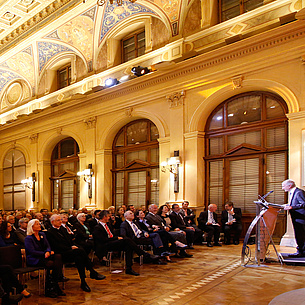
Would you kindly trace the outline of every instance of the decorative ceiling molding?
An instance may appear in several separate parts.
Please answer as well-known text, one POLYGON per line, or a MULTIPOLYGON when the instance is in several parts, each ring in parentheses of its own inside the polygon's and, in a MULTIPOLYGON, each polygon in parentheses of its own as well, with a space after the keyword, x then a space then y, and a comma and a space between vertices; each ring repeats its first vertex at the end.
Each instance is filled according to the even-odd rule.
POLYGON ((15 46, 30 35, 31 35, 47 25, 49 23, 57 19, 61 15, 70 10, 82 2, 82 0, 56 0, 48 5, 41 11, 29 19, 21 25, 15 29, 7 36, 0 40, 0 52, 4 52, 15 46))

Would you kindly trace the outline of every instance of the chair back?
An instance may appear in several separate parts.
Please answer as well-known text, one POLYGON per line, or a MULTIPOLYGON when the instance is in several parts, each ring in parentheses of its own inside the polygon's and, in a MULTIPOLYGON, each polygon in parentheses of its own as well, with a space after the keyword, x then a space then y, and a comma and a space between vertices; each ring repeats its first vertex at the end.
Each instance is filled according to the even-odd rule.
POLYGON ((22 257, 21 250, 19 246, 9 246, 5 247, 0 247, 0 264, 3 265, 10 265, 13 269, 22 268, 22 257))

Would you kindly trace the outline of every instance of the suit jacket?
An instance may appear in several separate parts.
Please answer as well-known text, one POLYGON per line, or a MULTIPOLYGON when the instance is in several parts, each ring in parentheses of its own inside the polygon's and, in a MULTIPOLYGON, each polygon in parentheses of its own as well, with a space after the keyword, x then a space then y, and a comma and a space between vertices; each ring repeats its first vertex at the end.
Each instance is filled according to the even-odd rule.
POLYGON ((27 232, 19 228, 14 232, 15 234, 16 239, 16 243, 17 243, 22 246, 24 246, 24 241, 27 235, 27 232))
MULTIPOLYGON (((121 224, 120 229, 120 236, 124 237, 128 237, 132 239, 136 239, 138 237, 136 237, 132 228, 129 223, 126 220, 121 224)), ((142 231, 137 225, 135 222, 133 223, 139 228, 137 229, 141 230, 141 237, 144 237, 144 233, 142 231)))
MULTIPOLYGON (((203 229, 206 224, 208 220, 208 211, 204 211, 202 212, 201 212, 198 218, 198 225, 200 229, 203 229)), ((213 213, 213 216, 215 221, 217 222, 217 215, 214 211, 213 213)))
POLYGON ((89 226, 88 228, 91 233, 91 235, 93 231, 95 226, 98 224, 98 220, 97 219, 92 217, 92 218, 88 220, 88 226, 89 226))
POLYGON ((146 219, 145 219, 142 221, 138 220, 140 219, 135 219, 137 220, 134 220, 134 222, 138 227, 141 231, 151 233, 149 232, 153 232, 153 230, 150 226, 146 219), (146 225, 145 223, 146 221, 146 225))
POLYGON ((176 214, 175 212, 171 212, 169 216, 171 220, 171 225, 172 229, 179 228, 180 230, 184 230, 186 229, 186 225, 184 219, 183 221, 183 216, 180 214, 176 214))
MULTIPOLYGON (((234 220, 236 220, 235 223, 237 224, 241 224, 242 213, 240 208, 235 208, 234 206, 234 215, 232 215, 234 220)), ((221 216, 222 227, 223 226, 225 226, 225 223, 228 222, 228 212, 225 210, 223 210, 221 216)))
POLYGON ((191 224, 195 224, 195 215, 193 211, 191 209, 187 208, 187 212, 185 213, 186 212, 182 209, 181 208, 179 213, 183 216, 183 217, 186 223, 187 225, 187 223, 191 224))
MULTIPOLYGON (((75 243, 78 243, 87 242, 85 241, 89 239, 89 234, 86 233, 86 230, 80 222, 76 222, 73 227, 73 231, 75 235, 75 243)), ((88 226, 87 228, 89 229, 88 226)))
POLYGON ((147 213, 146 217, 145 215, 145 219, 146 219, 148 224, 152 227, 154 225, 159 226, 159 228, 163 228, 164 226, 162 218, 158 215, 154 215, 151 213, 147 213))
POLYGON ((301 189, 297 188, 296 188, 291 199, 291 200, 290 204, 292 208, 293 209, 289 210, 293 223, 294 221, 300 223, 305 224, 305 191, 301 189))
POLYGON ((25 241, 25 247, 27 264, 31 266, 35 266, 39 263, 40 259, 44 259, 45 255, 46 252, 50 252, 51 251, 51 247, 48 241, 44 232, 39 232, 39 235, 41 240, 39 242, 34 235, 30 235, 26 236, 25 241))
MULTIPOLYGON (((108 234, 103 225, 99 223, 98 225, 94 227, 94 229, 92 233, 94 241, 94 243, 95 251, 98 257, 101 257, 106 254, 107 250, 107 245, 113 241, 118 240, 118 237, 113 235, 112 239, 108 237, 108 234)), ((113 231, 110 224, 108 222, 107 225, 112 234, 113 234, 113 231)))
POLYGON ((57 229, 53 227, 49 228, 47 232, 46 233, 47 238, 50 244, 53 251, 60 254, 71 250, 73 245, 74 245, 66 229, 61 226, 59 229, 57 229))

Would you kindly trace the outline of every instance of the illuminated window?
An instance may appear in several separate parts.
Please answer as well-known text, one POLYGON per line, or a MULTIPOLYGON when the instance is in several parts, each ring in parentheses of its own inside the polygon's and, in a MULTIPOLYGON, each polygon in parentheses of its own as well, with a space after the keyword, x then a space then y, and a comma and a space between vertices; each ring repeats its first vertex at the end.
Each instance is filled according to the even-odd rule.
POLYGON ((140 31, 142 32, 135 33, 123 39, 122 40, 122 62, 126 62, 130 60, 145 54, 145 31, 140 31))

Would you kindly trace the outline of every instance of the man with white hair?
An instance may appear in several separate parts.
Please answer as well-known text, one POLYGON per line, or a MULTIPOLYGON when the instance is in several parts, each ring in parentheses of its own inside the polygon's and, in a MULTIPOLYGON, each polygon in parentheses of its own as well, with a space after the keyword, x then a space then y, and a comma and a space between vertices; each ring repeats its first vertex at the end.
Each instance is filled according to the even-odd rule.
POLYGON ((63 262, 75 262, 81 281, 81 289, 86 292, 90 292, 91 290, 85 280, 86 277, 85 270, 86 269, 90 271, 90 278, 97 280, 101 280, 105 278, 105 276, 98 273, 94 270, 92 264, 83 248, 76 246, 73 242, 69 237, 67 232, 63 226, 61 226, 61 216, 57 214, 53 214, 50 219, 52 227, 48 229, 47 233, 47 237, 53 251, 57 254, 61 254, 63 262))
POLYGON ((284 208, 285 210, 289 210, 291 217, 294 229, 295 236, 297 244, 297 252, 288 256, 293 257, 305 257, 305 191, 296 187, 295 181, 288 179, 282 182, 282 189, 286 192, 288 192, 288 204, 284 208))
POLYGON ((198 220, 198 227, 202 230, 208 234, 207 239, 207 246, 209 247, 218 246, 222 246, 219 242, 220 232, 220 225, 217 221, 217 215, 216 213, 217 209, 217 205, 215 204, 210 204, 207 211, 204 211, 200 213, 198 220), (212 246, 212 239, 214 235, 214 243, 212 246))

